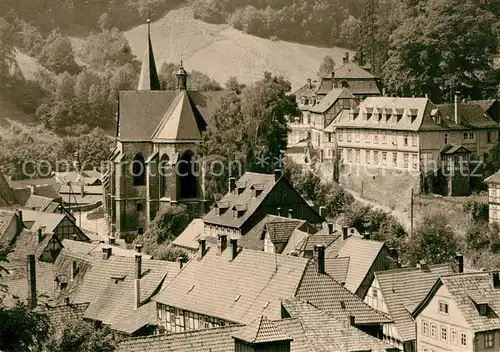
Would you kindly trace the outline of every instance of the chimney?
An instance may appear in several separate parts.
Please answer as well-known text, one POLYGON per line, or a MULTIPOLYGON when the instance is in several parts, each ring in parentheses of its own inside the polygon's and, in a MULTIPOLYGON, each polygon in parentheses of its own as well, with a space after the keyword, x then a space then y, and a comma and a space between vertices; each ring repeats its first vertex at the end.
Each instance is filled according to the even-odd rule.
POLYGON ((349 315, 349 322, 351 326, 355 326, 355 316, 351 315, 349 315))
POLYGON ((458 90, 455 94, 454 105, 454 118, 455 124, 459 125, 461 123, 459 113, 460 91, 459 93, 458 90))
POLYGON ((370 240, 370 234, 369 232, 365 232, 363 236, 364 239, 366 240, 370 240))
POLYGON ((317 254, 317 267, 318 273, 323 274, 325 273, 325 245, 321 244, 322 245, 315 245, 314 249, 317 254))
POLYGON ((393 258, 396 263, 399 263, 399 259, 397 249, 395 248, 390 248, 391 257, 393 258))
POLYGON ((206 239, 200 239, 198 240, 200 247, 200 259, 203 258, 206 253, 206 239))
POLYGON ((81 182, 80 189, 80 196, 83 198, 85 194, 84 184, 82 183, 81 182))
POLYGON ((16 216, 16 232, 18 235, 22 231, 24 227, 23 220, 23 215, 22 210, 18 210, 16 216))
POLYGON ((231 193, 235 190, 236 186, 236 181, 235 177, 230 177, 229 180, 229 192, 231 193))
POLYGON ((289 209, 288 212, 288 216, 291 220, 293 217, 293 209, 289 209))
POLYGON ((382 96, 385 97, 386 95, 386 88, 384 88, 386 87, 382 88, 382 96))
POLYGON ((346 62, 349 63, 350 61, 350 57, 349 52, 346 52, 345 56, 346 58, 346 62))
POLYGON ((30 185, 30 191, 31 195, 35 195, 35 185, 30 185))
POLYGON ((420 260, 417 265, 417 268, 419 268, 423 270, 429 269, 428 268, 427 264, 425 260, 420 260))
MULTIPOLYGON (((77 235, 75 234, 73 234, 72 239, 75 241, 77 241, 77 235)), ((104 243, 104 241, 101 242, 104 243)))
POLYGON ((36 279, 36 266, 35 255, 32 255, 32 254, 27 256, 28 260, 28 274, 29 296, 29 305, 30 309, 32 309, 36 308, 37 304, 37 300, 36 279))
POLYGON ((141 253, 142 251, 142 247, 144 247, 140 244, 136 244, 135 247, 136 252, 141 253))
POLYGON ((230 239, 231 251, 231 261, 233 261, 236 257, 238 253, 238 250, 237 239, 233 238, 230 239))
POLYGON ((39 243, 40 244, 43 240, 44 236, 43 234, 42 227, 38 227, 37 230, 37 243, 39 243))
POLYGON ((328 234, 333 234, 334 230, 334 225, 335 224, 331 223, 326 224, 328 225, 328 234))
POLYGON ((311 78, 308 78, 307 80, 307 84, 309 89, 312 89, 312 82, 311 78))
POLYGON ((500 272, 494 272, 493 275, 493 284, 494 288, 498 289, 499 287, 500 289, 500 272))
POLYGON ((116 241, 115 243, 115 237, 113 236, 109 236, 109 244, 111 245, 115 245, 116 241))
POLYGON ((70 297, 65 297, 64 299, 65 305, 70 305, 70 297))
POLYGON ((75 278, 78 272, 78 266, 76 261, 72 261, 71 274, 71 280, 72 282, 75 278))
POLYGON ((102 248, 102 260, 107 260, 111 257, 112 253, 112 248, 102 248))
POLYGON ((331 89, 335 88, 335 82, 334 84, 335 78, 335 73, 333 70, 331 73, 331 89))
POLYGON ((135 276, 134 285, 135 305, 135 309, 139 308, 140 302, 140 281, 141 277, 142 261, 142 255, 140 254, 136 254, 135 257, 135 276))
POLYGON ((457 253, 456 256, 456 258, 458 266, 458 273, 463 273, 464 271, 464 259, 462 254, 461 253, 457 253))
POLYGON ((349 236, 348 232, 348 228, 347 226, 343 226, 342 229, 342 238, 345 242, 349 236))
POLYGON ((223 253, 227 246, 227 235, 218 235, 218 243, 219 255, 223 253))
POLYGON ((178 264, 179 262, 179 268, 181 269, 183 268, 183 264, 184 264, 183 258, 182 256, 178 256, 177 259, 178 264))
POLYGON ((277 216, 281 216, 281 209, 279 206, 277 209, 277 216))
POLYGON ((281 178, 282 174, 282 170, 280 169, 276 169, 274 170, 275 182, 276 182, 281 178))
POLYGON ((429 99, 428 98, 428 93, 426 93, 425 96, 425 98, 429 99))
POLYGON ((320 206, 319 209, 319 213, 320 217, 324 218, 325 214, 326 208, 325 206, 320 206))

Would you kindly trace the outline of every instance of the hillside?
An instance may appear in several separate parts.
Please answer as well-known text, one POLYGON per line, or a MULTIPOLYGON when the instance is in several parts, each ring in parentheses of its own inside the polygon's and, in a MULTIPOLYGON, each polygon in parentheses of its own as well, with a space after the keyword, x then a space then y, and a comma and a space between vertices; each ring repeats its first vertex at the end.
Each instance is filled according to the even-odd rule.
MULTIPOLYGON (((202 71, 222 84, 226 82, 230 76, 235 76, 242 82, 247 83, 260 79, 266 70, 278 75, 283 75, 292 82, 293 90, 304 84, 307 78, 315 76, 321 62, 326 55, 331 55, 336 63, 340 65, 346 50, 339 48, 323 48, 280 41, 273 41, 248 35, 227 25, 220 25, 208 24, 193 18, 192 10, 188 7, 171 11, 161 19, 151 24, 151 35, 158 67, 164 62, 178 62, 183 58, 186 69, 202 71)), ((141 60, 146 44, 146 25, 142 25, 124 33, 134 53, 141 60)), ((350 51, 351 58, 354 52, 350 51)))

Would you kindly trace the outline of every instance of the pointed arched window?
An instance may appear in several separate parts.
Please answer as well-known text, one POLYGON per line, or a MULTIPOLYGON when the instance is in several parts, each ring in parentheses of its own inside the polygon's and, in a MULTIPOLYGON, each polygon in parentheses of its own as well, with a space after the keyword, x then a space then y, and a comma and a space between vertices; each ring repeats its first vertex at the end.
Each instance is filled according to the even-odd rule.
POLYGON ((168 187, 168 176, 169 178, 171 172, 170 165, 170 160, 167 154, 165 154, 161 157, 160 162, 159 168, 160 188, 160 197, 167 197, 169 196, 168 187))
POLYGON ((178 168, 177 168, 179 180, 180 192, 180 198, 186 199, 187 198, 196 198, 198 193, 197 188, 196 167, 194 159, 194 153, 190 151, 185 151, 182 155, 178 163, 178 168))
POLYGON ((132 162, 132 168, 133 185, 136 186, 144 186, 146 183, 146 176, 144 158, 139 152, 134 158, 132 162))

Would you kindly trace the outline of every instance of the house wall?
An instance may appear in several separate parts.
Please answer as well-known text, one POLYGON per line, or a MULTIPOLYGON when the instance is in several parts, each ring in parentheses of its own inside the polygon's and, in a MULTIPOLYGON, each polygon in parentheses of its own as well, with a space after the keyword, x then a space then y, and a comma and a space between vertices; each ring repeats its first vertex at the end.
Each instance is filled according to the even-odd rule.
POLYGON ((391 254, 387 247, 383 246, 373 264, 366 276, 359 287, 356 293, 360 298, 364 299, 368 291, 369 290, 374 279, 374 273, 378 271, 384 271, 397 268, 397 266, 394 262, 390 260, 391 254))
POLYGON ((476 334, 474 349, 475 352, 489 352, 496 351, 500 350, 500 329, 495 331, 491 331, 479 333, 476 334), (487 346, 485 342, 488 339, 489 344, 487 346), (492 337, 493 339, 492 346, 490 342, 492 337))
POLYGON ((189 331, 203 329, 214 328, 231 324, 230 322, 220 319, 173 307, 157 303, 157 307, 158 323, 161 333, 169 333, 189 331))
POLYGON ((445 286, 443 285, 437 291, 425 308, 420 313, 416 318, 416 343, 417 351, 428 352, 434 351, 438 352, 474 351, 474 335, 445 286), (448 304, 448 315, 439 311, 439 302, 448 304), (446 339, 442 339, 441 328, 446 329, 446 339), (463 333, 465 345, 461 345, 461 337, 463 333), (435 334, 432 334, 433 326, 435 327, 435 334), (452 338, 456 332, 456 339, 452 338))
POLYGON ((491 223, 500 221, 500 185, 496 184, 489 184, 488 187, 488 191, 489 213, 489 222, 491 223))
POLYGON ((77 225, 66 216, 65 216, 56 228, 54 232, 60 241, 64 239, 69 239, 73 240, 73 236, 76 235, 78 241, 87 241, 86 237, 77 225))

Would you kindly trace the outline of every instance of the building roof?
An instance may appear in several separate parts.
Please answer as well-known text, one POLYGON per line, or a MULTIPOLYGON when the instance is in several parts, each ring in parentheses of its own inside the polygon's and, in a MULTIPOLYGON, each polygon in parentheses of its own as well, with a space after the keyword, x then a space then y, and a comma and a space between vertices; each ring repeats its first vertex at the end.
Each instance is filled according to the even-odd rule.
POLYGON ((0 174, 0 207, 7 207, 12 206, 18 203, 18 202, 12 189, 9 183, 5 177, 1 172, 0 174))
MULTIPOLYGON (((335 75, 335 79, 375 79, 376 77, 372 74, 353 61, 351 61, 341 66, 340 66, 334 70, 335 75)), ((331 79, 331 74, 328 74, 322 77, 331 79)))
POLYGON ((445 275, 452 273, 451 265, 445 264, 440 265, 430 265, 427 269, 417 268, 407 268, 376 272, 375 275, 377 281, 390 316, 394 321, 397 330, 402 341, 410 341, 416 338, 415 334, 414 321, 411 314, 411 308, 422 302, 439 277, 445 275))
POLYGON ((415 316, 419 314, 427 305, 432 300, 438 289, 444 285, 455 302, 459 311, 465 320, 469 325, 470 329, 476 333, 480 332, 500 329, 500 287, 494 287, 493 282, 493 276, 499 274, 496 272, 478 272, 474 273, 464 273, 441 276, 423 301, 415 310, 413 314, 415 316), (482 303, 488 305, 488 312, 485 316, 480 314, 478 305, 482 303))
POLYGON ((440 154, 447 155, 457 154, 461 154, 465 153, 469 154, 472 152, 471 151, 461 145, 459 145, 447 144, 441 149, 440 154))
POLYGON ((31 223, 30 229, 36 230, 39 226, 40 227, 44 228, 44 233, 53 233, 57 227, 63 220, 66 216, 66 214, 54 213, 47 213, 34 210, 24 209, 22 210, 23 218, 23 223, 31 223))
POLYGON ((173 245, 195 251, 199 248, 199 244, 197 240, 203 236, 204 232, 204 224, 203 220, 198 218, 199 219, 193 219, 187 227, 172 243, 173 245))
POLYGON ((297 91, 293 92, 297 99, 299 99, 302 97, 314 97, 316 94, 317 86, 317 82, 313 82, 311 79, 311 83, 308 82, 298 89, 297 91))
POLYGON ((204 256, 200 261, 199 254, 192 259, 164 290, 152 299, 163 304, 237 323, 249 323, 257 317, 264 315, 271 319, 280 319, 281 311, 279 299, 284 296, 293 296, 300 282, 307 263, 305 259, 245 249, 240 250, 235 259, 230 261, 230 247, 219 256, 214 248, 209 248, 204 256))
POLYGON ((230 208, 237 205, 246 205, 246 210, 241 217, 235 218, 232 211, 228 210, 217 216, 215 208, 212 209, 202 218, 205 223, 222 225, 236 228, 240 228, 257 209, 276 184, 275 177, 273 174, 264 174, 249 172, 247 172, 237 181, 246 183, 246 187, 239 195, 237 191, 226 194, 221 200, 221 202, 229 204, 230 208), (263 186, 263 190, 258 197, 253 197, 251 187, 253 184, 260 184, 263 186))
POLYGON ((299 255, 303 255, 307 252, 314 251, 316 245, 323 245, 327 247, 339 237, 336 233, 330 234, 323 234, 321 231, 320 233, 307 235, 295 248, 299 255))
MULTIPOLYGON (((112 248, 112 256, 123 257, 136 257, 134 256, 140 253, 134 250, 125 249, 118 246, 101 243, 87 243, 68 239, 64 239, 62 242, 63 246, 68 250, 72 252, 79 253, 84 255, 88 255, 94 257, 102 257, 103 248, 112 248)), ((145 259, 151 259, 150 255, 141 253, 142 256, 145 259)))
POLYGON ((24 205, 24 207, 29 209, 34 210, 45 212, 46 209, 53 203, 53 199, 51 198, 46 197, 32 194, 24 205))
POLYGON ((216 110, 219 106, 222 98, 234 93, 230 91, 205 91, 201 92, 189 91, 182 93, 175 91, 120 91, 119 121, 120 133, 118 137, 120 141, 150 141, 157 128, 160 124, 167 114, 175 99, 184 96, 183 101, 189 102, 191 106, 195 106, 207 124, 210 125, 210 120, 216 110), (141 120, 141 124, 136 123, 141 120))
POLYGON ((500 184, 500 171, 499 171, 485 179, 484 182, 488 184, 500 184))
POLYGON ((41 240, 38 238, 38 234, 23 229, 20 234, 15 237, 15 242, 13 246, 13 251, 8 256, 8 260, 11 261, 26 262, 28 254, 29 255, 34 253, 36 260, 41 260, 41 257, 45 250, 51 252, 54 261, 55 260, 62 246, 58 238, 53 234, 46 234, 41 240), (53 248, 48 248, 51 242, 57 242, 58 244, 57 249, 53 248))
POLYGON ((5 233, 8 229, 10 225, 13 221, 16 221, 16 213, 15 211, 0 209, 0 240, 2 240, 2 238, 5 233))
POLYGON ((206 129, 207 124, 190 97, 187 91, 181 90, 172 102, 160 123, 151 138, 154 141, 193 141, 201 139, 201 133, 206 129))
MULTIPOLYGON (((393 351, 400 351, 391 345, 364 332, 355 327, 350 325, 350 321, 343 316, 337 316, 323 311, 314 306, 314 305, 302 300, 288 298, 282 300, 283 307, 293 320, 297 320, 301 325, 310 345, 310 351, 393 351)), ((293 333, 291 337, 296 337, 293 333)), ((287 318, 282 321, 287 321, 287 318)))
POLYGON ((338 99, 355 99, 354 95, 348 90, 344 88, 335 88, 330 90, 326 96, 322 98, 319 104, 317 104, 310 109, 311 112, 318 113, 324 113, 333 106, 338 99))
MULTIPOLYGON (((366 240, 355 236, 351 236, 345 240, 336 257, 350 258, 349 262, 348 271, 345 283, 345 287, 352 292, 356 293, 375 262, 384 246, 384 242, 378 241, 366 240)), ((342 241, 342 236, 339 236, 338 241, 342 241)))
POLYGON ((450 129, 463 130, 485 128, 498 128, 499 126, 498 122, 494 121, 491 117, 479 104, 459 103, 458 106, 458 112, 460 116, 460 124, 456 125, 454 117, 455 113, 455 104, 441 104, 437 105, 443 119, 442 120, 445 126, 450 129))
POLYGON ((285 341, 289 341, 293 340, 290 336, 286 334, 282 331, 271 321, 265 317, 262 316, 257 318, 244 327, 240 329, 232 335, 233 337, 248 343, 253 344, 267 343, 274 342, 285 341))
POLYGON ((330 275, 337 281, 340 283, 345 284, 347 279, 348 271, 349 269, 350 257, 326 257, 325 260, 325 271, 330 275))
POLYGON ((273 241, 273 243, 287 243, 297 229, 306 223, 306 221, 297 219, 293 219, 269 214, 252 228, 250 231, 239 239, 239 245, 244 248, 258 250, 264 250, 264 239, 262 236, 266 228, 270 231, 270 235, 277 241, 273 241))
POLYGON ((60 338, 64 330, 71 322, 78 321, 83 317, 83 313, 88 305, 86 304, 81 304, 77 305, 71 304, 65 304, 53 307, 46 305, 39 305, 36 310, 38 313, 43 314, 47 317, 51 327, 50 334, 51 338, 60 338))
MULTIPOLYGON (((122 322, 126 321, 135 326, 132 322, 134 318, 133 314, 135 306, 134 287, 135 258, 112 256, 108 259, 94 260, 92 267, 86 276, 81 288, 72 301, 76 303, 89 303, 89 306, 85 312, 84 317, 91 320, 100 321, 115 330, 124 326, 127 330, 119 330, 130 334, 129 325, 122 322)), ((152 295, 170 282, 180 269, 178 263, 163 261, 142 259, 142 275, 140 281, 140 299, 141 305, 146 305, 152 295)), ((156 310, 149 307, 141 308, 141 313, 145 313, 146 317, 142 316, 140 320, 147 323, 156 320, 156 310)))
MULTIPOLYGON (((308 264, 301 282, 295 297, 302 300, 307 301, 320 309, 337 317, 342 318, 346 318, 351 315, 355 317, 355 324, 359 325, 389 323, 391 319, 382 313, 375 310, 362 301, 363 300, 348 290, 341 284, 327 274, 318 273, 315 259, 311 259, 308 264)), ((282 297, 286 297, 284 291, 282 297)))

